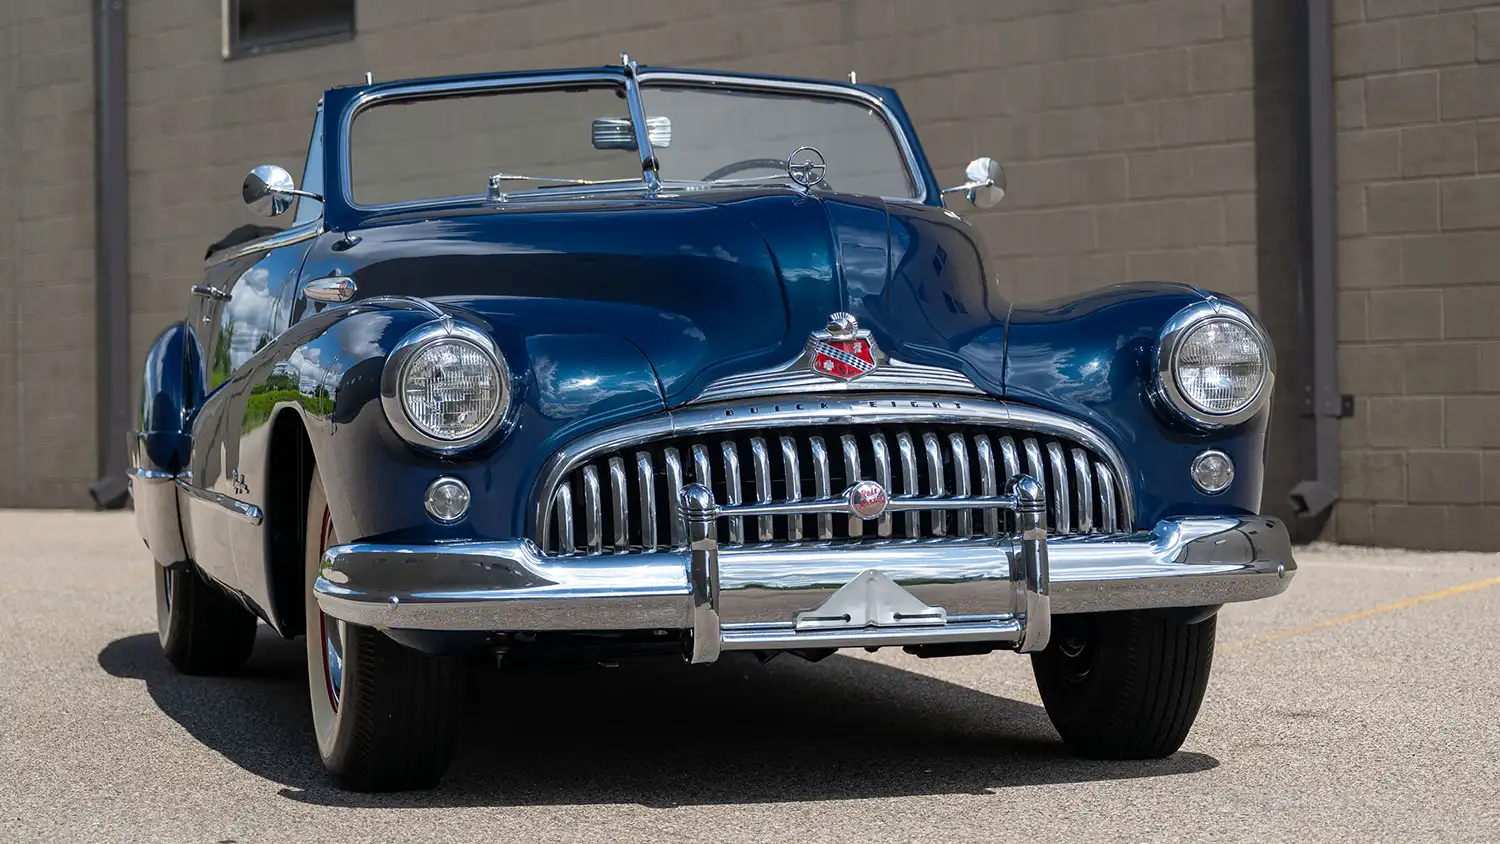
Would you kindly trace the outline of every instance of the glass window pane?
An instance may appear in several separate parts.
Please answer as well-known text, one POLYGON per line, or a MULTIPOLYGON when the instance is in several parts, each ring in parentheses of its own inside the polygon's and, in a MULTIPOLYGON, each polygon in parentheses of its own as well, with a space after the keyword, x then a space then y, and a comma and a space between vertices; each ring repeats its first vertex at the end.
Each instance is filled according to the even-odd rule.
POLYGON ((890 197, 916 197, 916 190, 893 132, 881 114, 867 106, 851 100, 716 89, 645 86, 643 100, 648 116, 665 116, 672 122, 671 146, 656 150, 663 180, 730 179, 785 175, 783 162, 797 147, 814 147, 826 158, 825 188, 841 192, 890 197))
MULTIPOLYGON (((595 149, 592 139, 592 121, 602 118, 628 118, 628 107, 621 86, 595 86, 581 88, 540 90, 398 102, 373 107, 357 116, 350 137, 351 186, 355 202, 364 205, 486 194, 489 176, 498 173, 596 181, 640 180, 639 154, 633 150, 595 149)), ((516 190, 546 189, 548 183, 540 181, 513 181, 516 190)))

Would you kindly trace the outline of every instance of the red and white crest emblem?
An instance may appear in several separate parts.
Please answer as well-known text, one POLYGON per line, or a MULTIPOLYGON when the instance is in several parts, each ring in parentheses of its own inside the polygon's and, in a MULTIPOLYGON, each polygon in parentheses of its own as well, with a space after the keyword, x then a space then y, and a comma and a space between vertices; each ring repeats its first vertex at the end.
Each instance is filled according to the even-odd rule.
POLYGON ((846 313, 836 313, 831 316, 826 331, 813 333, 808 342, 808 350, 811 368, 819 374, 839 380, 850 381, 875 370, 878 365, 878 353, 868 331, 860 330, 854 317, 846 313))

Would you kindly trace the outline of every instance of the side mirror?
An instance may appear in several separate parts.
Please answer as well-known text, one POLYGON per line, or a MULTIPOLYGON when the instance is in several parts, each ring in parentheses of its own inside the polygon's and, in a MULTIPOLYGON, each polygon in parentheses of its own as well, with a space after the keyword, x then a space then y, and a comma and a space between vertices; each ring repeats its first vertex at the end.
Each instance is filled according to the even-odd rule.
POLYGON ((242 188, 242 199, 252 212, 265 216, 277 216, 290 209, 296 197, 305 197, 322 202, 322 197, 313 193, 296 189, 293 179, 285 169, 275 165, 262 165, 253 169, 245 178, 242 188))
POLYGON ((979 208, 991 208, 1001 202, 1005 195, 1007 184, 1005 173, 999 162, 989 157, 981 157, 970 162, 965 171, 965 183, 942 191, 944 195, 962 191, 969 202, 979 208))

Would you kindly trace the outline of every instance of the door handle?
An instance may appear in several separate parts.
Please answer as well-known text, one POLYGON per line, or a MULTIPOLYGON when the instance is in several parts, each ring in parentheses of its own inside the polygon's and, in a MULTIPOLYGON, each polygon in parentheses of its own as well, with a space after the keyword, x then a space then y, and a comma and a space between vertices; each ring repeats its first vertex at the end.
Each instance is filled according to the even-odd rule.
POLYGON ((230 294, 213 286, 205 285, 193 285, 189 291, 194 295, 199 296, 222 302, 228 301, 232 298, 230 294))
POLYGON ((304 295, 308 298, 324 302, 341 303, 350 301, 357 291, 357 286, 352 278, 345 276, 329 276, 308 281, 303 287, 304 295))

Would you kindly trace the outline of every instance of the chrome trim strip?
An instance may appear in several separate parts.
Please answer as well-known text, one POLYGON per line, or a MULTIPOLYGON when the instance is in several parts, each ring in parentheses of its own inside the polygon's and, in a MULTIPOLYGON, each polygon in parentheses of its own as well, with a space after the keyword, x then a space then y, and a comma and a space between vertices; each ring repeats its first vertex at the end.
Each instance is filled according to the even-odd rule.
MULTIPOLYGON (((962 434, 956 432, 949 435, 949 443, 952 451, 954 478, 954 497, 959 498, 968 498, 972 495, 968 453, 966 441, 962 434)), ((972 512, 968 509, 957 510, 957 537, 968 538, 973 534, 972 512)))
MULTIPOLYGON (((998 495, 999 485, 997 479, 996 463, 989 436, 982 434, 974 436, 976 454, 980 475, 980 495, 987 497, 998 495)), ((983 531, 985 536, 996 536, 1000 533, 998 512, 986 511, 983 515, 983 531)))
POLYGON ((996 618, 921 627, 905 627, 796 631, 792 629, 755 624, 726 625, 722 628, 723 650, 768 650, 818 648, 843 648, 1015 641, 1022 634, 1022 624, 1014 618, 996 618))
MULTIPOLYGON (((828 501, 832 495, 829 464, 829 456, 823 438, 819 436, 812 436, 810 442, 813 464, 816 501, 828 501)), ((818 538, 825 540, 832 538, 832 516, 827 514, 819 514, 816 518, 818 538)))
POLYGON ((668 504, 672 512, 671 539, 674 548, 681 548, 686 543, 685 517, 676 505, 683 485, 683 470, 679 450, 675 447, 668 447, 663 450, 666 469, 668 504))
MULTIPOLYGON (((862 479, 861 464, 857 442, 853 434, 846 433, 840 436, 840 441, 845 471, 845 484, 850 487, 862 479)), ((847 528, 848 534, 851 538, 863 536, 863 519, 850 513, 847 528)))
POLYGON ((346 307, 389 306, 395 306, 412 310, 422 310, 436 319, 447 318, 449 314, 427 299, 414 296, 382 295, 364 298, 350 304, 346 307))
MULTIPOLYGON (((943 467, 942 449, 935 434, 931 432, 923 433, 922 441, 927 460, 929 475, 929 496, 941 499, 946 494, 943 467)), ((931 536, 942 537, 947 534, 947 511, 936 510, 929 513, 931 536)))
POLYGON ((560 555, 565 556, 573 555, 576 551, 573 512, 573 500, 571 483, 565 481, 558 489, 556 499, 556 509, 559 514, 560 555))
MULTIPOLYGON (((772 497, 769 454, 765 440, 761 437, 753 437, 750 442, 752 455, 753 476, 756 490, 756 503, 761 504, 771 503, 772 497)), ((769 516, 759 517, 757 528, 757 539, 761 542, 771 542, 774 537, 773 519, 769 516)))
POLYGON ((1022 448, 1026 457, 1026 473, 1043 486, 1044 495, 1048 485, 1040 447, 1036 439, 1028 437, 1023 439, 1022 448))
MULTIPOLYGON (((824 501, 808 502, 773 502, 762 504, 725 505, 718 508, 719 515, 725 517, 731 516, 754 517, 766 515, 781 515, 793 512, 812 514, 842 514, 851 513, 852 509, 847 497, 841 496, 824 501)), ((946 497, 918 497, 891 499, 886 508, 888 512, 904 512, 936 510, 945 505, 957 504, 957 499, 946 497)), ((962 500, 965 505, 973 509, 1016 509, 1016 500, 1014 496, 1003 495, 990 497, 969 497, 962 500)), ((912 545, 912 540, 901 540, 912 545)))
MULTIPOLYGON (((664 411, 577 438, 563 446, 545 465, 534 488, 528 527, 530 536, 545 536, 549 520, 546 494, 569 472, 600 452, 632 448, 641 443, 668 437, 687 437, 743 430, 763 430, 768 426, 811 426, 864 425, 891 427, 937 423, 991 425, 1064 438, 1081 445, 1107 461, 1121 482, 1120 510, 1127 530, 1134 527, 1134 506, 1127 463, 1119 449, 1095 429, 1078 420, 1038 408, 991 399, 952 399, 912 394, 889 394, 812 400, 806 398, 767 396, 752 404, 691 405, 664 411)), ((1034 463, 1025 470, 1044 485, 1039 449, 1034 463)), ((710 483, 705 472, 699 482, 710 483)))
MULTIPOLYGON (((725 502, 730 505, 742 504, 742 480, 736 444, 731 440, 726 440, 721 443, 721 453, 724 464, 726 492, 725 502)), ((728 542, 733 545, 744 544, 744 527, 742 518, 729 518, 728 523, 728 542)))
POLYGON ((877 369, 850 381, 834 379, 811 370, 809 354, 805 350, 791 361, 768 369, 726 376, 711 383, 687 405, 761 397, 772 394, 787 395, 809 395, 877 391, 917 391, 961 395, 985 395, 984 391, 962 373, 940 367, 915 364, 888 358, 877 361, 877 369))
MULTIPOLYGON (((888 498, 894 495, 890 454, 884 435, 878 431, 869 435, 874 459, 875 480, 887 491, 888 498)), ((878 519, 876 532, 879 537, 887 538, 892 535, 893 517, 887 512, 878 519)))
MULTIPOLYGON (((797 502, 802 500, 800 462, 795 439, 790 436, 780 436, 780 442, 785 478, 787 487, 786 500, 790 502, 797 502)), ((794 542, 800 541, 803 537, 803 517, 799 514, 790 514, 787 519, 788 540, 794 542)))
POLYGON ((1068 466, 1061 445, 1055 441, 1048 441, 1046 450, 1052 481, 1052 495, 1047 497, 1054 520, 1054 529, 1058 534, 1070 534, 1072 525, 1070 499, 1071 493, 1068 475, 1068 466))
MULTIPOLYGON (((902 467, 903 481, 903 496, 914 497, 920 495, 917 461, 914 443, 909 433, 905 430, 898 432, 897 438, 898 452, 902 467)), ((915 537, 920 535, 920 513, 912 512, 906 515, 906 535, 915 537)))
POLYGON ((170 482, 176 480, 177 476, 173 473, 137 467, 129 474, 133 479, 151 483, 161 483, 170 482))
POLYGON ((642 549, 644 553, 655 553, 658 541, 657 509, 656 505, 654 467, 652 457, 649 451, 644 450, 636 452, 636 473, 641 506, 642 549))
POLYGON ((602 500, 598 467, 590 463, 583 469, 586 546, 587 554, 594 555, 602 553, 603 545, 602 520, 602 500))
POLYGON ((628 490, 627 481, 622 457, 615 456, 608 461, 608 468, 610 479, 610 489, 612 521, 614 531, 613 546, 616 553, 623 553, 629 550, 628 520, 629 516, 628 490))
MULTIPOLYGON (((707 446, 702 444, 693 444, 691 454, 694 466, 694 482, 712 489, 712 471, 707 446)), ((707 528, 709 538, 717 540, 717 520, 710 520, 707 528)))
POLYGON ((1013 477, 1021 472, 1018 454, 1013 438, 1007 435, 1000 439, 1000 448, 1004 469, 1004 478, 1013 477))
MULTIPOLYGON (((532 542, 518 541, 412 546, 357 544, 330 547, 313 590, 322 610, 350 623, 401 629, 474 630, 572 630, 691 629, 694 616, 688 551, 595 560, 544 557, 532 542)), ((1285 527, 1273 518, 1249 517, 1185 517, 1160 521, 1150 530, 1123 536, 1054 537, 1047 541, 1051 613, 1080 613, 1213 605, 1272 597, 1288 588, 1298 569, 1285 527)), ((795 612, 817 604, 866 569, 878 568, 928 603, 947 601, 951 623, 1007 618, 1011 552, 987 538, 914 547, 902 542, 866 543, 848 547, 799 549, 759 546, 719 551, 718 580, 710 583, 710 603, 730 626, 761 616, 786 620, 758 627, 789 629, 795 612), (1006 601, 986 610, 953 610, 993 598, 1006 601)))
POLYGON ((1073 448, 1071 452, 1076 488, 1075 504, 1078 515, 1077 526, 1080 533, 1085 534, 1092 533, 1094 529, 1092 516, 1093 506, 1093 494, 1092 475, 1088 453, 1080 448, 1073 448))
POLYGON ((1104 463, 1096 461, 1094 467, 1096 473, 1100 491, 1101 515, 1102 521, 1101 530, 1105 532, 1115 532, 1122 529, 1118 517, 1116 505, 1114 478, 1109 468, 1104 463))
POLYGON ((263 511, 257 506, 217 492, 192 485, 180 476, 175 481, 177 487, 195 500, 221 507, 229 513, 257 526, 263 522, 263 511))
POLYGON ((654 155, 649 134, 649 126, 639 87, 637 63, 629 59, 627 54, 621 53, 621 60, 625 70, 625 88, 627 105, 635 135, 642 174, 648 192, 653 194, 659 190, 661 186, 657 172, 658 162, 654 155))
POLYGON ((212 267, 254 253, 287 246, 316 237, 325 232, 322 217, 286 230, 222 249, 207 256, 204 262, 204 267, 212 267))

